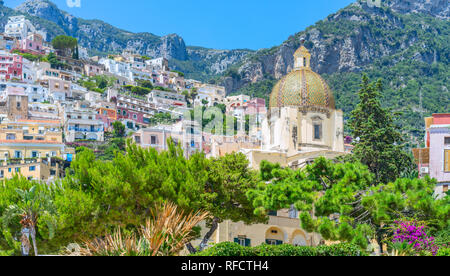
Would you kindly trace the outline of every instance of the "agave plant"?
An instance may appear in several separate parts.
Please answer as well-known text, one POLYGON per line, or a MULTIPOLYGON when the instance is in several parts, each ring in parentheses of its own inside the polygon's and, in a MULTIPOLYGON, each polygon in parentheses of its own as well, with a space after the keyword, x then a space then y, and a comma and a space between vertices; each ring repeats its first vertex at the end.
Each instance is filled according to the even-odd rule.
POLYGON ((186 213, 172 203, 167 203, 162 205, 158 205, 152 213, 151 218, 139 229, 137 234, 124 234, 119 227, 113 234, 108 234, 103 238, 99 238, 89 241, 85 241, 83 246, 75 248, 74 254, 74 245, 67 249, 67 254, 71 255, 92 256, 176 256, 193 237, 193 229, 197 224, 206 219, 209 215, 207 212, 201 211, 186 213))
POLYGON ((413 246, 407 242, 397 242, 395 243, 390 243, 392 250, 389 256, 410 256, 415 255, 415 252, 413 246))

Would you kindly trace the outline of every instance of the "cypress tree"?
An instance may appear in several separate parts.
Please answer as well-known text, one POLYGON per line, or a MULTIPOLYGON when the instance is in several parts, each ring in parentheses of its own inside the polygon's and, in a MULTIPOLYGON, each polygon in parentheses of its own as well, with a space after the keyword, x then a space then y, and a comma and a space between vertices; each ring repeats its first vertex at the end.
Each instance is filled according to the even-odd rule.
POLYGON ((404 150, 404 141, 403 136, 399 129, 394 123, 393 115, 390 109, 382 108, 380 100, 381 94, 383 90, 381 80, 371 83, 365 74, 362 79, 362 83, 361 88, 358 94, 360 101, 351 114, 351 118, 349 125, 354 137, 356 138, 354 143, 353 158, 368 166, 369 170, 375 175, 374 184, 385 183, 395 181, 405 169, 412 166, 412 162, 411 158, 404 150))

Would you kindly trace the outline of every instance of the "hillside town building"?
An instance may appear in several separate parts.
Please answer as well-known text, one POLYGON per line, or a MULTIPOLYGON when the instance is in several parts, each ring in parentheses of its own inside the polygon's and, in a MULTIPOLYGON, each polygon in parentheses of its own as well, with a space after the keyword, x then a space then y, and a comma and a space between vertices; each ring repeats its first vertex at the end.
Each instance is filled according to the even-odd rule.
POLYGON ((450 114, 433 114, 432 117, 425 118, 425 126, 426 130, 425 139, 425 147, 421 148, 413 149, 414 157, 418 166, 419 177, 424 177, 427 175, 432 178, 435 178, 438 182, 435 191, 438 196, 441 197, 449 190, 450 182, 450 114))

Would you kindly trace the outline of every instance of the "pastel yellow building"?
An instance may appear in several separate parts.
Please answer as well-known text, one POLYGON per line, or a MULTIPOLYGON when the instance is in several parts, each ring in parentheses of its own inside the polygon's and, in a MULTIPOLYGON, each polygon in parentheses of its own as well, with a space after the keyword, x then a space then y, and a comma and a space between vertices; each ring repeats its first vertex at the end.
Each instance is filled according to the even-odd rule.
POLYGON ((57 120, 35 120, 21 119, 16 121, 3 120, 0 125, 0 179, 10 178, 19 173, 30 179, 39 180, 47 180, 53 177, 60 177, 62 173, 62 161, 64 154, 68 153, 62 140, 61 122, 57 120))
MULTIPOLYGON (((320 235, 313 233, 309 233, 300 228, 300 221, 298 217, 298 212, 293 208, 289 210, 282 210, 275 212, 269 212, 268 223, 263 223, 248 225, 242 222, 225 221, 219 224, 218 228, 213 234, 208 242, 208 247, 218 243, 227 242, 234 242, 244 246, 254 247, 263 244, 279 245, 284 244, 290 244, 296 246, 316 246, 324 242, 320 235)), ((195 247, 199 245, 204 235, 209 231, 204 222, 199 225, 202 227, 201 238, 195 240, 191 243, 195 247)), ((187 249, 182 254, 188 254, 187 249)))
POLYGON ((63 171, 62 172, 63 166, 60 161, 53 158, 49 158, 45 159, 37 158, 39 159, 7 160, 0 160, 0 180, 13 178, 17 174, 25 177, 30 180, 40 180, 44 181, 56 178, 61 178, 63 171))

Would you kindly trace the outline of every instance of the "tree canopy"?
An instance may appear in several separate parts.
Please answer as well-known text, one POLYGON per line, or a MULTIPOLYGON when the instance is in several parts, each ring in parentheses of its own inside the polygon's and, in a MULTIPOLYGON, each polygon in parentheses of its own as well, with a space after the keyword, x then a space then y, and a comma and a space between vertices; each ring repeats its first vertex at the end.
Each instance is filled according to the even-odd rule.
POLYGON ((363 75, 361 87, 358 93, 359 98, 359 102, 355 109, 351 112, 351 119, 349 124, 354 140, 354 146, 353 153, 348 160, 357 160, 366 165, 373 174, 375 183, 387 183, 400 177, 401 173, 411 167, 413 163, 411 157, 404 149, 404 142, 403 135, 400 130, 394 123, 393 115, 390 110, 381 107, 380 99, 382 90, 381 79, 374 83, 370 83, 367 76, 363 75))
POLYGON ((437 201, 434 196, 434 188, 437 182, 429 178, 421 179, 400 179, 384 184, 374 185, 374 176, 365 165, 358 162, 352 163, 338 163, 319 157, 314 163, 301 170, 293 170, 265 162, 261 167, 262 176, 268 183, 260 184, 257 189, 250 190, 247 194, 249 198, 253 203, 257 214, 265 213, 269 210, 277 210, 287 208, 293 205, 300 211, 301 227, 307 231, 320 233, 324 239, 353 242, 365 248, 370 240, 376 238, 380 245, 391 231, 390 226, 395 219, 406 217, 412 217, 427 221, 432 228, 436 230, 443 229, 450 224, 450 208, 448 196, 437 201))

